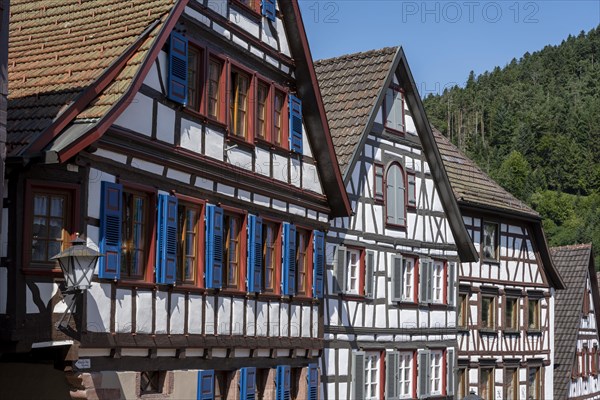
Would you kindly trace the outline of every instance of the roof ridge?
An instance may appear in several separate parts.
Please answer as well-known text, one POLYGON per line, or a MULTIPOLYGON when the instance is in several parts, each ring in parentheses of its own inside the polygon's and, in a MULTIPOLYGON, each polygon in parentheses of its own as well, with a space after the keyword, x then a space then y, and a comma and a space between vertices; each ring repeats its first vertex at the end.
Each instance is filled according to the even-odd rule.
POLYGON ((373 55, 380 54, 394 53, 398 51, 401 46, 390 46, 377 49, 367 50, 365 51, 342 55, 330 58, 321 59, 314 61, 314 64, 318 64, 320 65, 337 62, 344 60, 350 60, 354 59, 372 57, 373 55))
POLYGON ((572 244, 568 245, 556 246, 550 248, 551 251, 565 250, 570 249, 591 249, 592 247, 592 243, 581 243, 579 244, 572 244))

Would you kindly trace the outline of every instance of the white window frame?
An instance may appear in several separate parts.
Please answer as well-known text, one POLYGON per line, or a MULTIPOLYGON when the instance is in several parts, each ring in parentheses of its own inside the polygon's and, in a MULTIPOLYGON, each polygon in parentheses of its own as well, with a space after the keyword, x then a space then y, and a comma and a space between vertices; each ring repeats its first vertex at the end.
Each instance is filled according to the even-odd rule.
POLYGON ((442 350, 431 350, 430 357, 430 377, 429 381, 430 389, 429 391, 431 396, 441 395, 443 391, 443 367, 444 355, 442 350), (436 388, 436 383, 437 385, 437 391, 436 388))
POLYGON ((402 399, 409 398, 413 398, 413 352, 400 352, 398 359, 398 398, 402 399), (406 391, 406 385, 408 385, 408 391, 406 391))
POLYGON ((361 252, 359 249, 349 248, 346 251, 346 257, 347 269, 345 289, 345 293, 349 294, 358 295, 360 294, 360 286, 361 264, 361 252), (356 254, 356 263, 352 263, 352 256, 356 254))
POLYGON ((442 261, 434 260, 432 268, 432 273, 430 281, 432 286, 431 291, 432 303, 440 304, 444 304, 444 282, 445 284, 444 275, 444 262, 442 261))
POLYGON ((364 365, 364 392, 365 400, 379 400, 380 388, 380 374, 381 356, 379 352, 365 352, 364 365), (374 387, 375 396, 370 396, 371 390, 370 389, 374 387), (372 371, 374 371, 375 380, 370 379, 373 377, 372 371))
POLYGON ((414 294, 415 268, 415 260, 412 258, 403 258, 402 263, 403 286, 402 293, 402 301, 414 302, 414 294))

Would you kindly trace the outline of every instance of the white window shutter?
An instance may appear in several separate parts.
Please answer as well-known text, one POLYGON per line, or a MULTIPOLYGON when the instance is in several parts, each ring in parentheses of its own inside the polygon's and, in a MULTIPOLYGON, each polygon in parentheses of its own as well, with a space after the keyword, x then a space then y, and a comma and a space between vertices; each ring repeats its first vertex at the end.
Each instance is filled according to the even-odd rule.
POLYGON ((337 247, 336 254, 336 260, 334 270, 335 274, 334 285, 334 293, 342 293, 346 291, 346 274, 347 262, 346 258, 347 252, 347 248, 341 245, 337 247))
POLYGON ((374 282, 374 271, 375 255, 373 251, 366 251, 365 272, 365 285, 364 290, 366 298, 373 298, 374 294, 373 292, 374 282))
POLYGON ((386 381, 385 398, 388 400, 398 400, 398 393, 399 379, 398 375, 399 361, 399 353, 395 351, 391 351, 386 353, 386 381))
POLYGON ((392 301, 401 301, 402 299, 403 280, 402 265, 402 257, 398 255, 394 255, 392 258, 392 301))
POLYGON ((418 394, 419 398, 426 397, 430 394, 430 381, 429 377, 430 369, 430 352, 426 350, 419 350, 418 353, 418 394))
POLYGON ((364 399, 364 386, 365 352, 353 352, 352 367, 352 379, 354 399, 364 399))
POLYGON ((456 363, 455 356, 455 352, 453 348, 448 349, 446 354, 447 368, 447 395, 450 396, 454 395, 456 380, 456 376, 455 367, 456 363))
POLYGON ((447 290, 448 296, 447 301, 448 305, 452 306, 456 306, 457 290, 456 279, 455 275, 457 270, 455 262, 448 262, 448 286, 447 290))

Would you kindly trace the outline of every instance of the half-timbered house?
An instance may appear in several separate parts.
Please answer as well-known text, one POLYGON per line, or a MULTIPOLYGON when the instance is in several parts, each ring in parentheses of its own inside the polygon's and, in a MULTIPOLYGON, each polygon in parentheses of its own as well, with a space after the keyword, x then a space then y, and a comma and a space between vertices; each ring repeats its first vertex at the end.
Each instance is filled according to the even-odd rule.
POLYGON ((323 322, 320 305, 323 288, 324 234, 330 218, 350 215, 350 206, 332 144, 297 1, 254 0, 16 1, 11 6, 8 196, 8 244, 0 274, 1 336, 4 350, 53 361, 56 367, 68 369, 74 397, 131 398, 156 393, 175 399, 317 398, 317 360, 323 350, 323 322), (64 311, 59 272, 50 258, 64 248, 77 231, 102 252, 92 286, 76 305, 71 325, 57 332, 53 324, 64 311))
POLYGON ((553 399, 554 317, 555 290, 564 288, 564 284, 551 258, 539 214, 509 193, 490 178, 438 131, 433 131, 467 230, 479 255, 479 262, 461 263, 459 270, 459 291, 457 301, 459 351, 458 355, 457 394, 459 399, 473 391, 486 400, 499 399, 553 399))
POLYGON ((454 393, 454 372, 456 349, 457 262, 476 260, 475 252, 464 226, 402 48, 396 47, 343 56, 315 62, 316 69, 338 158, 352 206, 353 216, 336 218, 329 229, 326 254, 327 273, 325 297, 325 350, 321 359, 324 397, 330 399, 452 398, 454 393))
POLYGON ((600 294, 597 281, 591 244, 584 244, 550 248, 552 257, 567 286, 566 290, 556 292, 555 323, 556 337, 555 344, 554 399, 600 399, 599 360, 598 356, 599 344, 599 334, 596 316, 596 312, 600 309, 600 294))

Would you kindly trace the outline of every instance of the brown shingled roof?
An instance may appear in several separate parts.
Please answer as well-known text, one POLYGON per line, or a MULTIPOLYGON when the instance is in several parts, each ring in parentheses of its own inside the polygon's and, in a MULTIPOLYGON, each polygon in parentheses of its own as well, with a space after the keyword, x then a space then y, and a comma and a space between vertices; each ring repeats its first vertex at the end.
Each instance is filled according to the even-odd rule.
POLYGON ((508 192, 492 179, 484 172, 471 160, 467 157, 439 131, 433 127, 432 129, 456 198, 460 203, 480 206, 491 207, 527 215, 538 218, 539 214, 534 210, 508 192))
MULTIPOLYGON (((127 48, 137 41, 145 30, 158 20, 163 23, 174 4, 174 0, 129 0, 94 0, 82 2, 75 0, 51 1, 35 1, 13 0, 11 4, 9 59, 8 151, 10 155, 19 154, 46 129, 90 86, 124 53, 127 48)), ((137 69, 146 55, 161 26, 160 22, 130 58, 114 80, 90 106, 80 114, 79 118, 100 118, 120 97, 129 85, 137 69)))
POLYGON ((597 311, 600 302, 592 254, 592 244, 587 244, 575 245, 551 248, 550 251, 555 265, 562 276, 567 286, 566 290, 556 291, 555 308, 555 361, 554 384, 554 398, 559 399, 567 398, 570 381, 572 363, 575 356, 578 332, 580 324, 582 306, 585 290, 586 281, 589 275, 591 280, 594 303, 597 311))
POLYGON ((351 54, 329 59, 320 60, 315 62, 315 68, 327 115, 330 130, 341 170, 344 175, 348 166, 366 128, 372 111, 380 93, 389 74, 399 47, 390 47, 382 49, 351 54))

